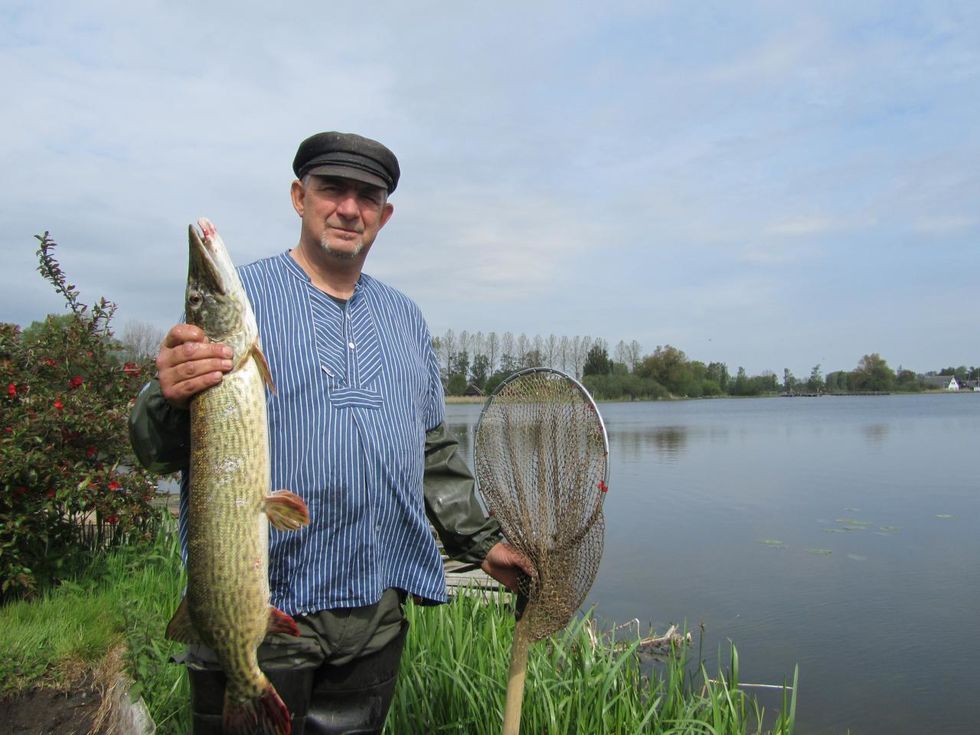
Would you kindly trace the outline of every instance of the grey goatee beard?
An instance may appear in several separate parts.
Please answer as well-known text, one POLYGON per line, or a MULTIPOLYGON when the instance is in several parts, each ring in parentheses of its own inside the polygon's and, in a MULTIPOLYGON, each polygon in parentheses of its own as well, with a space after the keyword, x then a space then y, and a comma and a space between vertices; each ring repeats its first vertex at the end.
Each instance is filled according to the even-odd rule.
POLYGON ((329 244, 326 236, 323 236, 320 241, 320 246, 323 253, 328 256, 337 260, 350 261, 356 259, 362 251, 364 246, 363 241, 359 242, 357 246, 351 251, 343 251, 335 249, 329 244))

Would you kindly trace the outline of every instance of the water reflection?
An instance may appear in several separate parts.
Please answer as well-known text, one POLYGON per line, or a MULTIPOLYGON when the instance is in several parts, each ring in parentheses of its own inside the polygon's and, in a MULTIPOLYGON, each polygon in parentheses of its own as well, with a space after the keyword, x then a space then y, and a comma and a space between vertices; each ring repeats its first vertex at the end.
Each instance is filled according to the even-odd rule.
POLYGON ((459 442, 462 455, 472 461, 473 453, 472 455, 474 441, 475 425, 472 423, 446 423, 447 429, 459 442))
POLYGON ((655 427, 645 430, 615 431, 610 434, 610 445, 628 461, 637 461, 649 456, 650 450, 654 450, 659 459, 670 462, 675 462, 686 453, 691 430, 685 426, 676 425, 655 427))
POLYGON ((683 426, 658 427, 653 433, 653 443, 659 455, 665 459, 675 461, 685 452, 688 440, 688 428, 683 426))
POLYGON ((868 443, 875 446, 880 445, 887 436, 890 430, 890 426, 883 423, 876 423, 862 426, 862 431, 868 443))

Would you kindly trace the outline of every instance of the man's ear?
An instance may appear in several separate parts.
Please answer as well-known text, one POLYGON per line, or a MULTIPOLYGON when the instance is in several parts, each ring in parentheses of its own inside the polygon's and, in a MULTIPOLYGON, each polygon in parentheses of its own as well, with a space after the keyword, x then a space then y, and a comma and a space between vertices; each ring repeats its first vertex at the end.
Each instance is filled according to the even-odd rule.
POLYGON ((298 180, 294 180, 291 185, 290 192, 291 201, 294 209, 300 217, 302 217, 305 209, 305 189, 302 183, 298 180))
POLYGON ((381 216, 380 222, 379 229, 384 226, 391 217, 393 215, 394 209, 393 205, 389 202, 386 202, 383 209, 381 216))

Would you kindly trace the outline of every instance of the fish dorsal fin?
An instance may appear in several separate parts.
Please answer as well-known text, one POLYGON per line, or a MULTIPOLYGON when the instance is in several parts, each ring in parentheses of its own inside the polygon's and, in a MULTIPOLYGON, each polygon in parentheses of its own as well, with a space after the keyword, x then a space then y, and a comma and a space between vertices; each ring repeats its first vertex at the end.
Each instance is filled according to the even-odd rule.
POLYGON ((257 340, 250 350, 249 354, 255 361, 262 377, 263 381, 273 394, 277 392, 272 377, 271 370, 257 340))
POLYGON ((203 642, 191 618, 186 596, 181 601, 173 617, 167 627, 165 637, 168 639, 189 644, 195 644, 203 642))

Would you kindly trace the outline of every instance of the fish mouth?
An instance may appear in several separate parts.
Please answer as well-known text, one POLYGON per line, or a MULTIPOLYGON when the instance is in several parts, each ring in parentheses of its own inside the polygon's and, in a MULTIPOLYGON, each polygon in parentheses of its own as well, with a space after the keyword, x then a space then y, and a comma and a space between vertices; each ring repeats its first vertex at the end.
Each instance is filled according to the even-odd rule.
POLYGON ((194 225, 189 225, 188 232, 190 253, 189 262, 190 273, 222 295, 227 294, 228 290, 222 275, 222 270, 213 253, 212 238, 215 231, 213 226, 206 218, 198 219, 199 232, 194 225))

